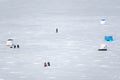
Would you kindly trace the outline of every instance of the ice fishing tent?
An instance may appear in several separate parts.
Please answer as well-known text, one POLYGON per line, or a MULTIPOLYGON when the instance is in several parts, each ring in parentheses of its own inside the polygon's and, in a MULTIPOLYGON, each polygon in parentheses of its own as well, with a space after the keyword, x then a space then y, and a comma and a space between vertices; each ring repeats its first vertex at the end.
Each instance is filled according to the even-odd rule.
POLYGON ((101 44, 100 49, 99 47, 98 51, 107 51, 107 45, 105 44, 101 44))
POLYGON ((13 39, 8 39, 6 42, 6 46, 13 46, 13 39))
POLYGON ((111 36, 104 36, 104 40, 109 41, 113 41, 113 37, 111 36))
POLYGON ((106 19, 103 18, 100 20, 100 24, 105 24, 106 23, 106 19))

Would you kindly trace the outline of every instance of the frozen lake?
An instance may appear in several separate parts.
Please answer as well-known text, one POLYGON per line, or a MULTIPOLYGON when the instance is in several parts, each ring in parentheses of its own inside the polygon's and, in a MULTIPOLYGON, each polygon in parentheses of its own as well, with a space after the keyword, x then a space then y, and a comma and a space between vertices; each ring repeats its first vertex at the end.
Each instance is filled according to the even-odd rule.
POLYGON ((119 33, 120 25, 120 1, 118 0, 60 0, 19 0, 0 0, 0 58, 0 80, 120 80, 120 31, 119 33), (14 39, 14 44, 20 44, 20 48, 10 48, 6 46, 6 42, 9 38, 14 39), (108 51, 98 51, 101 44, 107 44, 108 48, 108 51), (105 41, 104 38, 105 35, 112 35, 114 40, 110 42, 105 41), (107 19, 104 25, 100 24, 100 20, 103 18, 107 19), (50 62, 52 66, 44 67, 44 62, 50 62), (55 31, 58 27, 59 31, 57 34, 55 31))

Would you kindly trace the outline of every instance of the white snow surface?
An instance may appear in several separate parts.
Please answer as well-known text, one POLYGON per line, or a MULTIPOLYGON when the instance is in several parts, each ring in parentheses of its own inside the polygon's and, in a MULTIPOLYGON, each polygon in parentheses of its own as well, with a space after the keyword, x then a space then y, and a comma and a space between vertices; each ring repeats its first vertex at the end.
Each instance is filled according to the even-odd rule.
POLYGON ((0 80, 120 80, 120 30, 119 32, 120 26, 120 0, 0 0, 0 80), (20 48, 18 49, 9 48, 9 47, 5 45, 8 39, 14 39, 14 44, 20 44, 20 48), (98 51, 100 44, 106 44, 108 48, 108 51, 98 51), (114 40, 109 42, 103 40, 105 35, 112 35, 114 40), (104 25, 100 24, 101 18, 105 18, 107 22, 104 25), (50 62, 52 66, 48 67, 44 67, 44 62, 50 62), (59 31, 57 34, 55 31, 58 27, 59 31))

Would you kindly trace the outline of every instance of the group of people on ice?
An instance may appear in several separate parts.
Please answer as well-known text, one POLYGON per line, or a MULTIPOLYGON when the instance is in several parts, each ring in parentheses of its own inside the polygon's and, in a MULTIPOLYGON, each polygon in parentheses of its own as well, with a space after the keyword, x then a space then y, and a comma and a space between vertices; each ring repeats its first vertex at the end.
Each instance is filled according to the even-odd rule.
POLYGON ((50 62, 44 62, 44 67, 46 67, 50 66, 50 62))
POLYGON ((19 44, 15 45, 13 41, 13 39, 8 39, 6 43, 6 47, 7 46, 11 48, 20 48, 19 44))
POLYGON ((10 48, 20 48, 19 44, 15 45, 10 46, 10 48))

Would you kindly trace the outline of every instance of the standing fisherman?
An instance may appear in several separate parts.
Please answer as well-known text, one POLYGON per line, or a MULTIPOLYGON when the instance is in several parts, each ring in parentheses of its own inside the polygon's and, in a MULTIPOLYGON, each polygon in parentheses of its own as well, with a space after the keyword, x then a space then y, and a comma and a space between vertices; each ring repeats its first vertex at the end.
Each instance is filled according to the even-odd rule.
POLYGON ((56 33, 58 33, 58 28, 56 28, 56 33))
POLYGON ((50 62, 46 63, 49 65, 47 66, 50 66, 50 62))
POLYGON ((17 48, 19 48, 19 44, 17 44, 17 48))
POLYGON ((14 45, 14 48, 16 48, 16 45, 14 45))

